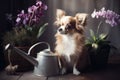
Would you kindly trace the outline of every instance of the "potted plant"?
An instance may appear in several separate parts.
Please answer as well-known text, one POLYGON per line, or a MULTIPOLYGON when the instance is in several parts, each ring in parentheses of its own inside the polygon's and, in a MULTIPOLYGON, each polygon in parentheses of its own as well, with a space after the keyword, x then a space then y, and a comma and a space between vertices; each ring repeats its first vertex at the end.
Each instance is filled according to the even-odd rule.
MULTIPOLYGON (((107 41, 108 34, 102 33, 99 34, 98 31, 99 33, 99 29, 102 23, 103 22, 100 22, 97 29, 96 34, 91 28, 90 31, 90 36, 86 41, 86 45, 90 56, 91 64, 93 68, 102 68, 106 66, 108 61, 109 54, 111 49, 117 49, 112 45, 111 44, 111 43, 108 39, 107 41)), ((97 12, 95 9, 94 12, 91 14, 92 18, 102 18, 106 20, 104 21, 112 26, 116 26, 117 24, 120 20, 120 15, 119 15, 114 12, 110 10, 105 10, 105 8, 102 8, 101 10, 97 12)))
POLYGON ((94 68, 105 67, 107 64, 110 51, 111 48, 114 48, 112 44, 111 46, 111 42, 107 40, 106 41, 107 35, 105 34, 101 34, 97 35, 92 31, 94 30, 90 30, 90 38, 86 40, 86 44, 89 54, 91 62, 92 67, 94 68))
MULTIPOLYGON (((14 25, 14 26, 12 30, 7 32, 6 33, 3 38, 3 42, 4 42, 3 44, 5 45, 9 43, 10 43, 15 46, 25 51, 26 52, 27 52, 30 46, 31 46, 38 41, 39 41, 39 37, 42 35, 45 30, 47 25, 48 25, 48 23, 44 23, 42 22, 43 16, 43 15, 47 9, 47 6, 43 3, 41 1, 37 0, 35 5, 33 5, 29 7, 27 12, 25 14, 25 11, 23 10, 18 14, 16 20, 15 24, 14 24, 13 17, 11 15, 7 15, 9 20, 13 23, 12 25, 14 25)), ((31 64, 19 55, 14 52, 13 50, 9 50, 9 53, 7 54, 11 54, 9 56, 6 54, 5 53, 7 63, 9 59, 9 63, 13 63, 11 64, 14 65, 18 64, 18 69, 16 70, 21 71, 25 71, 31 69, 30 65, 31 66, 32 66, 31 64)))

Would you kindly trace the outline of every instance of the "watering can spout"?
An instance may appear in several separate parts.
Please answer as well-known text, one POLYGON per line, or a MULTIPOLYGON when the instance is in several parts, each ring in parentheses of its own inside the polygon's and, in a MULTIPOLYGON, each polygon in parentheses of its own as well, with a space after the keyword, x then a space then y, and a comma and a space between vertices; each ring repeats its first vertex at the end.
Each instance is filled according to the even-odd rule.
POLYGON ((30 56, 25 52, 17 48, 10 44, 8 44, 5 46, 5 50, 12 49, 22 56, 24 58, 34 65, 35 66, 37 67, 38 65, 38 61, 34 58, 30 56))

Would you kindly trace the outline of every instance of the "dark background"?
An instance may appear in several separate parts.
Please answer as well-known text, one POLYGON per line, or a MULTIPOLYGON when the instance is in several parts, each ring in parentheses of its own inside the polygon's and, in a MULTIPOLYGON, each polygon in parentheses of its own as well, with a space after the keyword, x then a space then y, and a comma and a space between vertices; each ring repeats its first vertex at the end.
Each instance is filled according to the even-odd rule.
POLYGON ((9 15, 10 13, 14 15, 15 15, 21 11, 23 9, 27 9, 27 7, 33 4, 34 2, 35 4, 35 0, 1 0, 0 5, 0 69, 1 71, 4 67, 5 62, 4 61, 3 47, 2 44, 2 38, 5 32, 11 30, 12 29, 12 25, 7 21, 6 16, 7 12, 9 15))

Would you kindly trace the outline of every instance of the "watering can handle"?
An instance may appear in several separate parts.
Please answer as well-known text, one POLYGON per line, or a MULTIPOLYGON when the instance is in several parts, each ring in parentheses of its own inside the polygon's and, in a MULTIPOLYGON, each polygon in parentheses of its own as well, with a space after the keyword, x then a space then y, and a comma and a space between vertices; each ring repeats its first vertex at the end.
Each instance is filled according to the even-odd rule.
POLYGON ((28 55, 30 55, 32 49, 36 46, 42 44, 46 44, 48 47, 49 52, 50 50, 50 45, 46 42, 39 42, 31 46, 29 50, 28 51, 28 55))

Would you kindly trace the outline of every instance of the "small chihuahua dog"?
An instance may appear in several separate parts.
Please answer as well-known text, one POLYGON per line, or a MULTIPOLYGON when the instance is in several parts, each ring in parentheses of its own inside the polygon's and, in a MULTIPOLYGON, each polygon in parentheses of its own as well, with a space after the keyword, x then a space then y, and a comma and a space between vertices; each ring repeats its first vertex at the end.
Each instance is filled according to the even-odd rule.
POLYGON ((87 14, 85 13, 78 13, 74 16, 76 17, 68 16, 67 17, 65 11, 61 10, 62 9, 57 9, 56 16, 57 16, 56 19, 55 24, 59 27, 55 36, 56 40, 56 44, 55 51, 60 57, 60 59, 62 67, 61 73, 64 74, 67 72, 71 72, 72 70, 73 74, 78 75, 80 74, 80 70, 84 68, 87 64, 87 55, 85 51, 85 38, 84 31, 86 23, 87 14))

